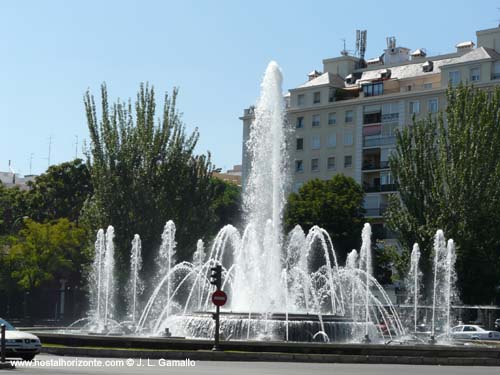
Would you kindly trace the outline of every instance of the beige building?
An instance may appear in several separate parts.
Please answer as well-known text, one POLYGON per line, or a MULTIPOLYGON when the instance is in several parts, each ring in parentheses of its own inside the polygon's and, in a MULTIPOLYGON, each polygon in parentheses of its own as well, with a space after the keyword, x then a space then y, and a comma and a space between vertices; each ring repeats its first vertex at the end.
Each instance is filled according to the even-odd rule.
MULTIPOLYGON (((424 48, 412 50, 396 45, 396 38, 388 38, 387 47, 378 58, 365 60, 345 54, 338 57, 323 60, 323 72, 312 71, 303 85, 290 90, 287 96, 287 118, 294 131, 289 142, 290 163, 293 174, 292 190, 297 191, 304 182, 315 178, 328 179, 338 172, 354 178, 366 191, 365 204, 367 217, 381 220, 387 201, 387 195, 396 189, 388 165, 389 155, 395 147, 395 131, 411 124, 414 115, 418 118, 442 110, 445 106, 445 91, 449 84, 456 85, 460 82, 471 83, 478 87, 488 87, 500 84, 500 27, 476 32, 477 42, 459 42, 452 53, 436 56, 427 56, 424 48)), ((248 170, 249 163, 245 148, 253 118, 253 107, 244 110, 243 120, 243 183, 248 170)))
POLYGON ((215 172, 214 171, 213 176, 221 179, 227 182, 230 182, 235 184, 239 186, 241 186, 242 174, 242 165, 234 165, 232 169, 230 169, 225 172, 215 172))
POLYGON ((24 176, 13 172, 0 172, 0 184, 8 188, 17 187, 22 190, 29 190, 28 182, 34 181, 37 176, 35 175, 28 175, 24 176))

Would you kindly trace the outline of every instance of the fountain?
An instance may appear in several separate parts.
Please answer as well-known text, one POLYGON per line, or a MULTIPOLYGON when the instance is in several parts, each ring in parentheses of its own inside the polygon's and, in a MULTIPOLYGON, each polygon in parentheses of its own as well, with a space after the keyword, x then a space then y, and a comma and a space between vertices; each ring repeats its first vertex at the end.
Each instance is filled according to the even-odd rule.
POLYGON ((450 239, 447 244, 442 230, 437 230, 434 241, 434 271, 433 301, 432 310, 431 333, 431 340, 434 340, 436 333, 436 327, 439 326, 447 338, 450 336, 451 322, 451 303, 456 294, 455 288, 456 276, 454 267, 456 258, 454 241, 450 239))
POLYGON ((113 319, 115 315, 114 309, 115 305, 114 257, 114 228, 110 225, 106 232, 102 229, 98 230, 95 246, 95 251, 94 260, 91 273, 89 277, 90 291, 90 305, 92 310, 91 317, 84 320, 89 320, 91 324, 91 329, 97 332, 109 331, 108 323, 117 324, 113 319))
POLYGON ((407 277, 405 281, 407 293, 406 305, 413 305, 413 324, 414 328, 413 333, 417 333, 418 317, 418 305, 420 294, 420 285, 422 277, 419 267, 420 256, 421 256, 419 245, 415 243, 412 250, 410 260, 410 269, 407 277))
POLYGON ((142 267, 142 253, 141 240, 139 235, 135 234, 132 244, 132 248, 130 260, 130 278, 127 287, 128 293, 127 297, 128 307, 128 315, 131 319, 131 323, 135 325, 138 312, 139 304, 138 299, 144 290, 144 283, 140 276, 140 274, 142 267))
MULTIPOLYGON (((345 267, 340 266, 329 233, 315 225, 306 234, 299 225, 286 235, 283 234, 283 212, 289 180, 288 174, 286 141, 289 130, 284 117, 284 103, 281 86, 283 76, 276 62, 271 62, 265 72, 247 147, 251 166, 243 197, 244 219, 245 225, 241 231, 229 224, 221 229, 208 248, 199 239, 191 262, 176 262, 175 224, 171 220, 165 224, 156 261, 156 272, 149 282, 152 291, 143 307, 138 299, 143 289, 141 274, 141 240, 137 234, 132 242, 127 324, 120 324, 136 335, 161 335, 166 332, 175 336, 206 339, 213 338, 214 322, 211 315, 213 308, 210 299, 213 288, 209 280, 210 268, 217 264, 222 264, 223 288, 229 296, 229 303, 222 309, 221 334, 227 340, 269 340, 343 342, 379 342, 404 336, 405 329, 394 306, 384 289, 373 276, 372 261, 371 227, 365 223, 362 233, 362 243, 359 253, 355 250, 349 253, 345 267)), ((86 327, 102 332, 121 325, 115 321, 113 298, 114 289, 113 268, 113 228, 109 227, 105 237, 103 230, 98 231, 93 272, 91 276, 92 294, 91 313, 86 327)), ((435 243, 436 255, 433 324, 440 319, 437 314, 448 314, 448 328, 453 281, 454 247, 452 240, 445 247, 443 231, 438 231, 435 243)), ((414 326, 417 321, 418 289, 419 277, 418 267, 419 249, 415 244, 412 254, 411 276, 414 288, 414 326)))

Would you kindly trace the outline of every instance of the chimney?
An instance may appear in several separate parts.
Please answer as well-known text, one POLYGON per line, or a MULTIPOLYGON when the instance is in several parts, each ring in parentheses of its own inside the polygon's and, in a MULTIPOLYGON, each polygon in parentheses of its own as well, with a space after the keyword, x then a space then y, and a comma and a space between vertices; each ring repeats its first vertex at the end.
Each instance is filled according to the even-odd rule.
POLYGON ((466 53, 470 51, 474 48, 475 45, 473 41, 464 41, 466 42, 461 42, 457 44, 456 45, 457 53, 466 53))
POLYGON ((316 70, 311 71, 308 75, 308 81, 310 81, 320 76, 322 73, 316 70))

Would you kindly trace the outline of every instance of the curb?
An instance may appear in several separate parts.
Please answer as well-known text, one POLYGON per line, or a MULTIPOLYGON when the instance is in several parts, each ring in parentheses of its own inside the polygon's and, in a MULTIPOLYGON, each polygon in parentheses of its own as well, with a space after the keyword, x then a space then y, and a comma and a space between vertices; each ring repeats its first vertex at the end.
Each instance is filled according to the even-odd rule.
POLYGON ((294 353, 246 352, 217 352, 204 350, 192 351, 158 351, 115 349, 99 349, 79 347, 42 347, 42 353, 64 356, 81 356, 94 357, 160 359, 181 360, 188 359, 202 361, 238 361, 261 362, 295 362, 318 363, 342 363, 365 364, 393 364, 426 365, 471 366, 500 366, 500 358, 462 357, 426 357, 410 356, 356 355, 316 354, 294 353))
POLYGON ((3 369, 15 369, 15 367, 12 363, 7 361, 8 362, 0 362, 0 370, 3 369))

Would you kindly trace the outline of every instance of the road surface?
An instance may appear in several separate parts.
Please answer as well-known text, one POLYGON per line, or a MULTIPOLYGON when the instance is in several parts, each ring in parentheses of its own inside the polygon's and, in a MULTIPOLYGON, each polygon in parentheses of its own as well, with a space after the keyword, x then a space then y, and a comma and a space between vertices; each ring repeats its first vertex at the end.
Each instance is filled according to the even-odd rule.
POLYGON ((161 360, 118 359, 114 358, 66 357, 42 354, 36 357, 37 362, 33 362, 34 367, 23 367, 19 363, 14 371, 5 371, 4 374, 31 374, 44 375, 73 374, 113 374, 126 375, 131 374, 152 375, 157 374, 188 375, 192 374, 215 375, 229 374, 244 375, 250 374, 269 375, 311 375, 315 374, 342 375, 382 375, 393 374, 416 375, 500 375, 500 367, 472 367, 438 366, 353 364, 288 363, 284 362, 275 363, 265 362, 234 362, 196 361, 177 363, 173 361, 161 360), (173 367, 174 364, 181 364, 185 367, 173 367))

